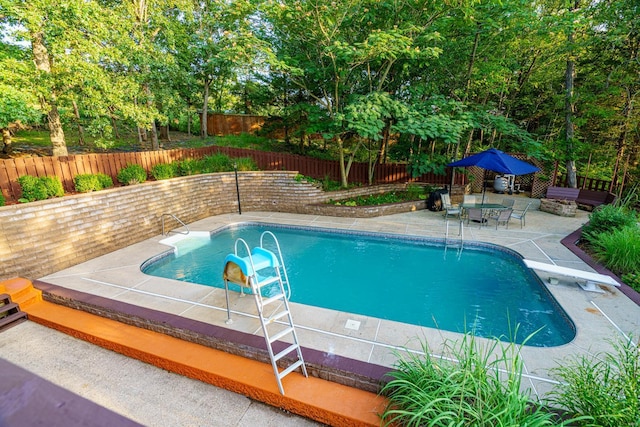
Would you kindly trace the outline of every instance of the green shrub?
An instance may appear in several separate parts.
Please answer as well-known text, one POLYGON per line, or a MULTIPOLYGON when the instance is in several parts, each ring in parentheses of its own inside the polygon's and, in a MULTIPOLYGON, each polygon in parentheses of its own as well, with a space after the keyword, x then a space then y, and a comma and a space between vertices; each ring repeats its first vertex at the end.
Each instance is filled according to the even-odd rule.
POLYGON ((449 341, 444 344, 444 357, 433 356, 427 345, 423 345, 424 356, 411 352, 399 356, 395 371, 388 373, 393 379, 383 387, 382 393, 388 397, 388 403, 382 415, 383 425, 422 426, 557 426, 556 417, 531 400, 521 390, 521 375, 523 371, 523 363, 519 355, 519 348, 513 344, 505 344, 496 340, 484 345, 479 344, 471 334, 465 334, 461 341, 449 341))
POLYGON ((596 235, 590 240, 591 248, 596 259, 603 264, 609 269, 619 274, 623 274, 636 272, 640 272, 640 228, 635 224, 629 225, 622 228, 613 229, 606 233, 601 233, 596 235))
POLYGON ((204 164, 202 159, 185 159, 178 162, 176 166, 178 176, 188 176, 203 173, 204 169, 204 164))
POLYGON ((45 187, 47 193, 47 197, 60 197, 64 196, 64 189, 60 180, 57 176, 47 176, 39 178, 45 187))
POLYGON ((47 198, 46 188, 44 186, 38 178, 30 175, 26 175, 18 178, 18 183, 20 184, 22 196, 19 200, 21 202, 31 202, 37 200, 43 200, 47 198))
POLYGON ((111 176, 101 173, 96 174, 96 175, 100 183, 101 189, 105 189, 113 187, 113 181, 111 177, 111 176))
POLYGON ((640 292, 640 272, 633 272, 631 273, 623 274, 621 278, 623 282, 632 288, 637 292, 640 292))
POLYGON ((417 200, 426 199, 425 187, 413 184, 411 184, 407 186, 406 190, 407 198, 411 200, 417 200))
POLYGON ((113 186, 113 182, 110 176, 104 174, 98 173, 100 174, 85 174, 75 175, 74 180, 75 190, 80 193, 102 190, 113 186))
POLYGON ((625 341, 614 342, 614 353, 575 356, 564 361, 556 368, 552 369, 551 374, 560 381, 550 396, 551 403, 565 408, 574 414, 585 416, 584 425, 609 427, 630 426, 637 426, 640 419, 640 348, 630 339, 625 341))
POLYGON ((6 202, 6 200, 4 196, 1 192, 0 190, 0 206, 5 206, 6 202))
POLYGON ((631 225, 635 225, 637 221, 637 215, 634 211, 623 207, 611 205, 602 205, 594 210, 589 216, 589 223, 584 226, 582 230, 582 235, 589 243, 599 235, 604 232, 608 233, 614 230, 623 228, 631 225))
POLYGON ((98 178, 93 174, 79 174, 74 177, 74 185, 76 192, 83 193, 88 192, 95 191, 99 190, 100 184, 98 178))
POLYGON ((226 172, 234 170, 233 163, 230 158, 226 155, 222 154, 213 154, 215 155, 206 156, 202 159, 203 163, 203 172, 207 173, 226 172))
POLYGON ((253 158, 247 157, 243 158, 238 158, 234 159, 238 171, 253 171, 258 170, 258 167, 253 158))
POLYGON ((136 164, 132 164, 126 166, 118 172, 117 178, 120 183, 124 185, 130 185, 137 184, 145 182, 147 178, 147 174, 145 170, 142 166, 136 164))
POLYGON ((163 164, 158 164, 152 167, 151 171, 151 175, 152 175, 154 179, 159 180, 169 179, 175 177, 177 174, 177 165, 173 163, 165 164, 167 163, 161 163, 163 164))

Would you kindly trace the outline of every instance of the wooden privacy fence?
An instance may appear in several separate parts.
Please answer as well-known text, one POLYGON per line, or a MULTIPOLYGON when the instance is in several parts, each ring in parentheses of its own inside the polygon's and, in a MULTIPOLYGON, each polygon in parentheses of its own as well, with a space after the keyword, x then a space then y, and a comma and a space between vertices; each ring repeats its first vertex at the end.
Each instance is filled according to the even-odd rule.
POLYGON ((252 115, 209 113, 207 116, 207 134, 219 136, 228 135, 254 134, 261 129, 266 120, 266 116, 252 115))
MULTIPOLYGON (((261 170, 282 170, 297 171, 301 174, 320 180, 327 179, 334 181, 340 181, 340 167, 338 161, 320 160, 292 154, 268 152, 236 148, 211 146, 197 149, 180 149, 124 153, 87 154, 53 157, 30 157, 0 160, 0 189, 8 202, 15 202, 20 198, 21 194, 18 178, 24 175, 41 176, 56 176, 60 178, 66 193, 74 193, 74 176, 81 174, 92 174, 101 173, 111 176, 117 186, 117 173, 129 164, 138 164, 148 171, 157 164, 168 163, 190 158, 198 158, 218 153, 227 155, 232 158, 251 157, 261 170)), ((375 184, 390 183, 419 182, 442 186, 450 184, 450 176, 427 174, 411 179, 405 164, 390 164, 376 165, 374 175, 375 184)), ((353 163, 349 175, 349 183, 368 183, 368 165, 364 163, 353 163)), ((457 182, 464 178, 457 173, 457 182)))

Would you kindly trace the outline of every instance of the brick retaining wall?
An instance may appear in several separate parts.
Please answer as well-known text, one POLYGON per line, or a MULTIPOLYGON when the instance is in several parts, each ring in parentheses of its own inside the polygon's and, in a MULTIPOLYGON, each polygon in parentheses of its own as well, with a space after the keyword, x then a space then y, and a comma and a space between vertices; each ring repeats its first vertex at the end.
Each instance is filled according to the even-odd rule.
MULTIPOLYGON (((41 201, 0 207, 0 280, 15 277, 36 279, 158 235, 162 232, 162 214, 171 213, 187 224, 214 215, 237 212, 237 198, 234 173, 216 173, 170 179, 41 201)), ((377 208, 333 207, 321 204, 331 199, 335 200, 346 197, 404 188, 404 185, 390 185, 378 187, 363 187, 347 191, 326 193, 313 184, 295 180, 296 172, 282 171, 264 172, 238 172, 242 211, 267 211, 318 214, 355 217, 403 212, 423 208, 423 203, 377 208), (357 215, 354 210, 367 213, 357 215)), ((178 225, 171 221, 167 221, 167 226, 178 225)))

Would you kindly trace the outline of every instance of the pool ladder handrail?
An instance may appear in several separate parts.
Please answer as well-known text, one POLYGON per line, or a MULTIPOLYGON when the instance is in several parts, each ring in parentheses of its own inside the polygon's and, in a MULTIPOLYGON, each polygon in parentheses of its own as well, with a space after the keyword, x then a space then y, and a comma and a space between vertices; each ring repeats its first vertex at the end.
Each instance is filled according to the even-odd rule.
MULTIPOLYGON (((251 251, 246 241, 241 238, 236 239, 234 246, 235 257, 240 257, 241 248, 248 254, 244 259, 248 259, 250 269, 246 272, 250 286, 254 295, 259 318, 273 370, 275 375, 280 393, 285 395, 282 383, 282 378, 300 367, 304 376, 308 378, 308 374, 291 314, 287 293, 284 288, 286 282, 289 296, 291 292, 278 241, 273 233, 265 230, 260 237, 260 246, 251 251), (297 355, 297 360, 280 372, 277 362, 295 350, 297 355), (266 298, 262 296, 261 288, 275 282, 279 284, 279 293, 266 298), (278 353, 274 353, 273 344, 287 335, 291 335, 293 343, 288 345, 278 353), (264 310, 265 306, 278 301, 283 302, 284 310, 275 312, 266 318, 264 310), (265 235, 273 237, 278 253, 277 255, 264 247, 264 239, 265 235), (269 326, 276 323, 285 324, 285 329, 281 329, 272 335, 269 331, 269 326), (257 272, 266 269, 272 267, 275 275, 261 278, 257 272), (254 263, 254 257, 257 253, 262 258, 259 263, 254 263), (286 318, 286 322, 278 321, 286 318)), ((227 302, 228 316, 227 324, 231 321, 229 309, 228 285, 225 279, 225 289, 227 302)))
POLYGON ((444 256, 446 259, 447 251, 448 247, 457 247, 457 257, 460 259, 464 244, 464 225, 463 221, 459 221, 458 233, 460 237, 459 241, 449 238, 449 222, 450 221, 446 220, 446 226, 444 244, 444 256))
POLYGON ((287 271, 282 254, 279 243, 275 235, 270 231, 264 231, 260 237, 260 247, 264 249, 264 239, 265 235, 271 237, 275 246, 277 250, 277 254, 278 260, 280 264, 282 273, 284 277, 283 284, 286 285, 286 298, 290 299, 291 295, 291 291, 289 279, 287 273, 287 271))
MULTIPOLYGON (((449 238, 449 222, 447 219, 446 223, 445 238, 445 245, 448 246, 452 246, 454 245, 456 241, 452 239, 449 238)), ((464 242, 464 226, 463 221, 459 221, 458 234, 460 237, 459 242, 459 246, 462 247, 464 242)))
POLYGON ((173 214, 167 213, 163 213, 161 216, 162 230, 162 236, 167 235, 171 232, 173 231, 174 233, 188 235, 190 231, 187 225, 181 220, 176 216, 173 214), (172 218, 178 222, 185 228, 186 228, 186 231, 177 231, 169 230, 165 235, 165 217, 168 217, 167 216, 172 218))

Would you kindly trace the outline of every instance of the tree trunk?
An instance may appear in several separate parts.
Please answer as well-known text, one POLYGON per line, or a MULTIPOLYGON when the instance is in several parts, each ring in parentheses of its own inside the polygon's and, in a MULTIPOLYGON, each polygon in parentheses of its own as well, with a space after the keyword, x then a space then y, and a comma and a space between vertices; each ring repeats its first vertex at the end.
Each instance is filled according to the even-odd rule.
POLYGON ((151 124, 152 145, 151 148, 155 151, 159 150, 158 130, 155 121, 155 119, 151 124))
POLYGON ((117 139, 120 139, 119 132, 116 119, 113 115, 110 115, 110 117, 112 128, 114 133, 114 137, 117 139))
POLYGON ((389 144, 390 133, 391 121, 387 120, 385 124, 383 131, 383 137, 379 148, 378 159, 380 164, 385 164, 387 160, 388 142, 389 144))
MULTIPOLYGON (((43 109, 47 114, 53 156, 67 156, 68 152, 60 117, 57 107, 57 97, 55 91, 50 87, 48 100, 43 97, 40 99, 43 109)), ((41 73, 51 74, 50 60, 47 49, 44 43, 43 32, 38 32, 31 35, 32 49, 36 70, 41 73)))
MULTIPOLYGON (((575 105, 573 95, 574 90, 575 68, 575 64, 573 56, 573 49, 572 45, 574 40, 574 32, 570 29, 567 40, 570 50, 566 65, 565 76, 565 132, 566 154, 567 183, 570 188, 577 188, 577 181, 574 148, 574 128, 573 117, 575 110, 575 105)), ((577 10, 579 5, 578 0, 575 1, 573 11, 577 10)))
POLYGON ((201 120, 201 130, 200 134, 202 139, 207 138, 208 134, 208 107, 209 89, 210 81, 205 79, 204 86, 203 104, 201 120))
POLYGON ((623 120, 621 126, 621 131, 618 138, 616 146, 617 146, 617 152, 615 164, 609 191, 612 193, 617 183, 617 179, 621 164, 626 152, 626 142, 630 126, 630 119, 633 107, 632 95, 628 87, 625 96, 625 105, 623 109, 623 120))
POLYGON ((10 154, 12 151, 12 139, 10 130, 7 126, 7 128, 2 128, 1 130, 2 134, 3 148, 2 152, 5 154, 10 154))
POLYGON ((78 141, 79 145, 85 145, 84 132, 83 128, 81 124, 79 110, 77 104, 75 100, 72 100, 72 102, 74 113, 75 118, 77 123, 78 133, 78 141))
MULTIPOLYGON (((158 132, 156 123, 155 119, 152 119, 150 124, 151 138, 151 149, 155 151, 159 150, 158 132)), ((147 96, 147 105, 150 110, 154 109, 154 103, 153 96, 150 89, 148 84, 146 82, 144 85, 144 91, 147 96)))

